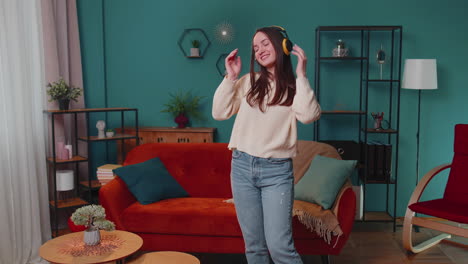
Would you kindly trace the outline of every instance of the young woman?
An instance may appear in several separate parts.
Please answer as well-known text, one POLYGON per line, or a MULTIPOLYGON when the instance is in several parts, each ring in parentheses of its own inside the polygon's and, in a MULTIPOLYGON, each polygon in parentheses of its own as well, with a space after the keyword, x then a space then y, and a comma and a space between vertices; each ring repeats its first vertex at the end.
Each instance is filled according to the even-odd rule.
POLYGON ((303 123, 311 123, 319 118, 321 111, 306 76, 306 55, 299 46, 291 44, 284 29, 280 27, 273 26, 258 29, 253 38, 250 73, 238 79, 241 68, 241 60, 237 48, 226 57, 225 64, 227 74, 214 95, 212 114, 215 120, 225 120, 237 113, 228 148, 233 149, 231 180, 234 201, 237 215, 245 243, 248 263, 255 264, 269 263, 269 253, 276 264, 288 264, 303 263, 294 246, 292 235, 292 208, 294 196, 294 178, 291 158, 296 155, 297 127, 297 120, 303 123), (297 56, 296 79, 293 72, 290 54, 297 56), (260 72, 255 72, 255 64, 259 65, 260 72))

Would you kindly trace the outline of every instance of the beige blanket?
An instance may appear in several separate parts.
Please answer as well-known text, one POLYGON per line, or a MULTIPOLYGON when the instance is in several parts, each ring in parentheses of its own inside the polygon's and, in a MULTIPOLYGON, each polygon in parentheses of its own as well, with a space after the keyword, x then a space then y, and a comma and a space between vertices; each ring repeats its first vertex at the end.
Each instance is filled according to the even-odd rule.
MULTIPOLYGON (((303 201, 295 200, 293 208, 293 216, 297 216, 300 222, 306 226, 310 231, 314 232, 325 240, 329 245, 331 241, 332 235, 340 237, 343 233, 336 216, 338 208, 336 201, 338 201, 344 191, 351 186, 349 179, 343 186, 336 198, 335 203, 331 209, 325 210, 319 205, 303 201)), ((300 184, 300 180, 311 165, 313 158, 318 155, 339 159, 342 159, 335 148, 327 144, 313 141, 309 141, 299 140, 297 145, 298 149, 298 153, 293 159, 295 184, 300 184)))

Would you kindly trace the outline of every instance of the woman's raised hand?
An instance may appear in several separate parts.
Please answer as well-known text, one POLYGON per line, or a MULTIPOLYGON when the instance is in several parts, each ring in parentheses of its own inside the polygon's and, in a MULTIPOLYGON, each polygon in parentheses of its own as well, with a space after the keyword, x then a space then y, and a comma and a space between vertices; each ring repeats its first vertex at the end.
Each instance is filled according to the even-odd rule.
POLYGON ((225 66, 227 74, 227 78, 233 81, 237 79, 239 74, 240 74, 241 68, 241 60, 239 56, 237 56, 238 50, 239 49, 235 49, 226 57, 225 62, 225 66))
POLYGON ((297 56, 298 60, 296 70, 296 74, 298 78, 301 77, 306 77, 306 72, 307 58, 305 53, 302 48, 295 44, 291 53, 297 56))

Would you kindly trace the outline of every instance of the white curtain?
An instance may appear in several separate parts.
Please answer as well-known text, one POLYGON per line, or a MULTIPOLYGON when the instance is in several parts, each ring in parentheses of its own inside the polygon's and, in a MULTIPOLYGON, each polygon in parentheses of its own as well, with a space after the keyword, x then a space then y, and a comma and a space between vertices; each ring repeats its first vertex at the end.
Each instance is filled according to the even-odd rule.
POLYGON ((45 147, 45 124, 43 111, 46 107, 46 100, 44 95, 45 85, 43 58, 41 19, 41 0, 1 0, 0 6, 0 158, 0 264, 30 263, 41 263, 38 253, 39 247, 51 236, 48 204, 45 147))

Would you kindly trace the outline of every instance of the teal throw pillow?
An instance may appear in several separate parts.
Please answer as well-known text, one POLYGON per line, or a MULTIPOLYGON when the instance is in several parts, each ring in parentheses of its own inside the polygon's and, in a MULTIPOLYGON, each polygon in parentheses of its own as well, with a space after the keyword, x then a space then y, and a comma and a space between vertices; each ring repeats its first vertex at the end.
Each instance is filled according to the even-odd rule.
POLYGON ((113 172, 121 178, 126 184, 131 193, 132 193, 141 204, 148 204, 165 199, 183 197, 187 197, 188 193, 183 188, 169 173, 159 158, 154 158, 147 161, 140 163, 121 167, 113 170, 113 172))
POLYGON ((351 175, 355 168, 357 161, 353 160, 342 160, 316 155, 307 171, 301 179, 295 186, 295 199, 313 203, 320 205, 325 209, 331 209, 337 195, 347 178, 351 175))

